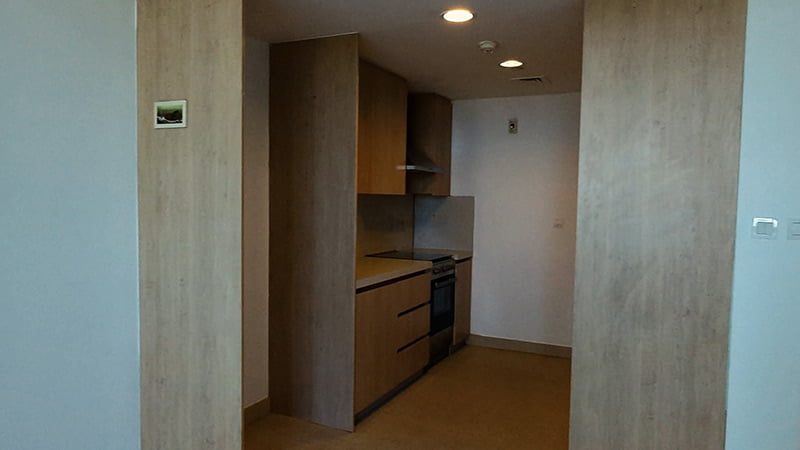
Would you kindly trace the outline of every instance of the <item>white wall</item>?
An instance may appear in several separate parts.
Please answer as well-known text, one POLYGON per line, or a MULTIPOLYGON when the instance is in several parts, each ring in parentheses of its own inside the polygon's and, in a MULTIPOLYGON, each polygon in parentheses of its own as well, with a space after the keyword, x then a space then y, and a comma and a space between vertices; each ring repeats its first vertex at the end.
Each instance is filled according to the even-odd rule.
POLYGON ((454 106, 452 179, 452 195, 475 196, 475 221, 472 316, 471 333, 480 335, 565 346, 571 345, 580 103, 580 93, 558 95, 455 101, 454 106), (507 121, 511 118, 518 118, 518 134, 507 133, 507 121), (560 229, 554 226, 558 219, 563 225, 560 229))
POLYGON ((0 201, 0 448, 19 450, 139 449, 139 384, 138 315, 135 0, 1 0, 0 5, 0 201))
POLYGON ((794 0, 750 0, 747 30, 741 159, 732 316, 728 404, 727 448, 731 450, 748 449, 780 450, 800 448, 800 241, 787 241, 786 218, 800 218, 800 117, 797 110, 800 103, 800 58, 798 52, 800 40, 796 25, 800 22, 800 5, 794 0), (777 241, 751 239, 750 229, 753 217, 773 217, 781 220, 777 241))

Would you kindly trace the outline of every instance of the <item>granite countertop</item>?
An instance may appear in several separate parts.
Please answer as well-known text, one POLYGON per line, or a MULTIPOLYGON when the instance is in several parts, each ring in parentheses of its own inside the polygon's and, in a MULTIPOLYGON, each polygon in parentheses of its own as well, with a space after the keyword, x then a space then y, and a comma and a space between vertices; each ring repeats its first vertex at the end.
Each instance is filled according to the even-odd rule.
POLYGON ((426 261, 421 261, 372 257, 358 257, 356 260, 356 289, 359 289, 387 281, 397 278, 431 269, 433 263, 426 261))

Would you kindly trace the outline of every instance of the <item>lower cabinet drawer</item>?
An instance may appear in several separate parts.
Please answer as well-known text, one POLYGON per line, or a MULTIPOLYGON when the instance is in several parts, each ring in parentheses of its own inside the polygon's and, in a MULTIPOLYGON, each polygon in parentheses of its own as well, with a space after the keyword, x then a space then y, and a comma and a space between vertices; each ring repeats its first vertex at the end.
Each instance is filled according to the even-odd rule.
POLYGON ((429 339, 426 335, 425 337, 411 346, 397 353, 395 379, 395 384, 401 383, 425 367, 428 363, 430 351, 430 344, 429 339))
POLYGON ((425 302, 430 301, 431 285, 431 277, 429 273, 424 275, 415 277, 401 281, 391 287, 397 294, 395 297, 394 304, 398 313, 406 310, 425 302))
POLYGON ((411 311, 398 316, 396 322, 395 331, 395 349, 399 350, 420 337, 428 335, 430 328, 430 305, 426 304, 420 308, 411 311))
POLYGON ((430 305, 425 303, 430 300, 430 274, 427 273, 356 294, 355 305, 355 323, 354 414, 361 412, 390 392, 401 383, 425 367, 429 356, 430 305))

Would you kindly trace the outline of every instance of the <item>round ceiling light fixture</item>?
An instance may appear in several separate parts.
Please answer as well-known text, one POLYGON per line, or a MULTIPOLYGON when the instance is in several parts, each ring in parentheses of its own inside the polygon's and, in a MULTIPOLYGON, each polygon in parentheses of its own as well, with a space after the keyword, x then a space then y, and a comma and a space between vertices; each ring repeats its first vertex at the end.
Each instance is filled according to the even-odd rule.
POLYGON ((519 68, 523 66, 524 64, 523 62, 515 59, 509 59, 500 63, 500 66, 506 68, 519 68))
POLYGON ((451 9, 446 11, 442 14, 442 18, 448 22, 457 23, 462 23, 467 22, 473 19, 474 15, 471 11, 463 8, 459 8, 457 9, 451 9))

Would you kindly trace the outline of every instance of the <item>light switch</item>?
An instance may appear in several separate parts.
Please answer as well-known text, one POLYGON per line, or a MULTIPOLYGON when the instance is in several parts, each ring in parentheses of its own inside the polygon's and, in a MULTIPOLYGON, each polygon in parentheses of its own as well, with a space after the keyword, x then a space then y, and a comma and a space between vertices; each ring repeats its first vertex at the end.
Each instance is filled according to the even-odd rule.
POLYGON ((788 219, 787 234, 788 234, 787 239, 790 240, 800 240, 800 218, 793 219, 788 219))
POLYGON ((511 134, 517 134, 518 130, 518 122, 516 118, 513 118, 508 120, 508 132, 511 134))
POLYGON ((777 238, 778 224, 778 220, 774 218, 754 218, 752 228, 752 237, 755 239, 764 239, 773 240, 777 238))

